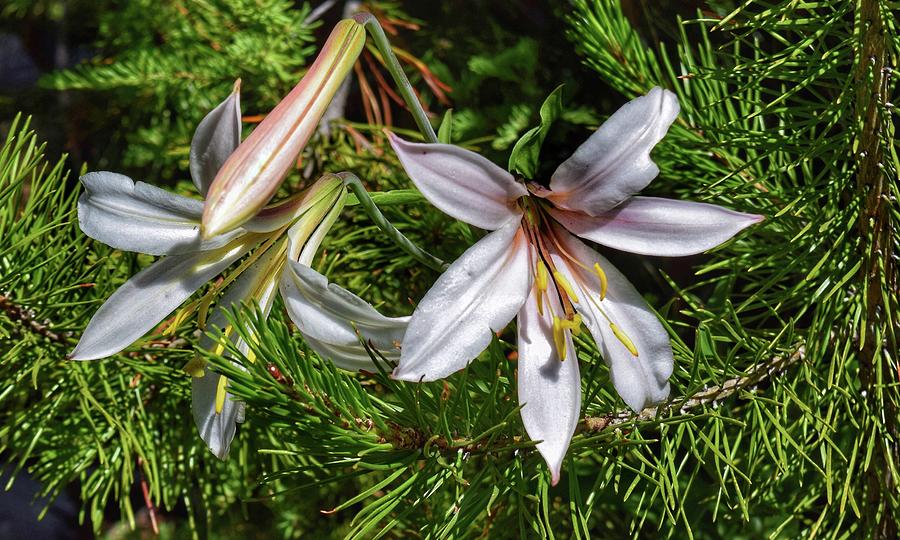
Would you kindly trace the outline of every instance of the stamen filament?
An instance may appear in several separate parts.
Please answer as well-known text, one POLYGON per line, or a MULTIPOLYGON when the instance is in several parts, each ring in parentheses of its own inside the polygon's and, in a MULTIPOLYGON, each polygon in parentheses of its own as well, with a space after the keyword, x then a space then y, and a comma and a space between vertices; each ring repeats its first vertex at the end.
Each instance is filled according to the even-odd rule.
MULTIPOLYGON (((247 268, 255 262, 277 241, 282 240, 281 235, 288 227, 286 226, 272 233, 271 237, 259 246, 232 272, 219 283, 214 285, 200 298, 187 305, 177 312, 172 322, 164 331, 164 335, 174 335, 179 325, 197 310, 201 310, 200 317, 200 329, 205 327, 208 309, 216 295, 223 290, 232 282, 247 268)), ((259 239, 265 237, 265 234, 249 233, 259 239)))
MULTIPOLYGON (((225 348, 224 344, 220 341, 218 342, 214 351, 214 355, 221 356, 225 348)), ((233 326, 229 324, 222 330, 222 334, 224 338, 228 338, 233 330, 233 326)))

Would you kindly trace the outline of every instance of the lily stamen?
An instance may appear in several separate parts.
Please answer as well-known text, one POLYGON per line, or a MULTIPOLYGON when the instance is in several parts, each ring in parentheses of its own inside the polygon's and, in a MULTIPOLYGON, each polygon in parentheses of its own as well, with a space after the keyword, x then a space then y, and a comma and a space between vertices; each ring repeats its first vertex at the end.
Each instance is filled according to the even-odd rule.
POLYGON ((553 274, 554 280, 557 285, 562 288, 565 293, 573 303, 579 303, 579 300, 572 286, 562 273, 556 270, 554 270, 553 274))
MULTIPOLYGON (((263 255, 274 242, 281 240, 281 235, 288 227, 284 227, 274 233, 273 236, 256 249, 232 272, 220 282, 214 285, 201 297, 178 311, 164 333, 166 335, 174 335, 180 324, 196 311, 199 311, 198 317, 200 330, 205 329, 208 309, 216 295, 231 283, 245 270, 263 255)), ((257 238, 265 235, 254 233, 257 238)))
POLYGON ((608 280, 606 275, 599 263, 594 263, 594 273, 598 276, 600 283, 600 288, 599 297, 601 301, 605 298, 607 292, 608 286, 608 280))
POLYGON ((220 415, 224 407, 226 396, 226 390, 228 379, 224 376, 219 378, 217 386, 216 394, 215 399, 215 412, 220 415))
POLYGON ((205 367, 207 362, 201 357, 197 356, 192 359, 185 364, 182 369, 186 373, 197 378, 202 377, 205 373, 205 367))
POLYGON ((543 260, 538 260, 535 272, 535 285, 537 288, 536 298, 538 311, 541 316, 543 316, 543 297, 547 291, 549 280, 549 276, 546 265, 544 264, 543 260))
POLYGON ((553 317, 553 336, 554 344, 558 352, 561 361, 565 361, 567 352, 565 345, 565 332, 569 331, 576 336, 580 334, 581 330, 582 318, 578 313, 572 316, 564 319, 556 316, 553 317))
POLYGON ((558 317, 554 315, 553 320, 552 332, 554 344, 557 351, 560 361, 565 361, 567 352, 564 329, 562 321, 564 321, 558 317))
POLYGON ((618 326, 613 323, 610 323, 610 328, 615 336, 628 350, 633 356, 637 357, 639 356, 638 351, 636 347, 632 341, 618 326))

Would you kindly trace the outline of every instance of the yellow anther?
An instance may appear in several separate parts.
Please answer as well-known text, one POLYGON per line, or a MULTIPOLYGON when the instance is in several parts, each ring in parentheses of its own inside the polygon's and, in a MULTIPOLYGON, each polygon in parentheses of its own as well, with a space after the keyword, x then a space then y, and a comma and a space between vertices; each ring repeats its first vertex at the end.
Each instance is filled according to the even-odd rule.
POLYGON ((204 376, 205 372, 205 367, 207 362, 201 357, 197 356, 188 362, 182 369, 187 373, 193 377, 199 378, 204 376))
POLYGON ((546 266, 542 260, 538 260, 536 267, 535 283, 539 291, 543 292, 547 290, 549 282, 549 276, 548 271, 546 266))
POLYGON ((608 282, 607 277, 605 273, 599 263, 594 263, 594 273, 598 276, 600 283, 600 295, 599 293, 600 301, 604 299, 606 295, 608 286, 608 282))
POLYGON ((572 286, 566 278, 559 271, 553 271, 554 280, 559 287, 563 289, 566 294, 573 303, 579 303, 578 297, 576 295, 572 286))
POLYGON ((215 402, 215 408, 216 414, 221 414, 224 407, 226 395, 227 378, 223 376, 220 376, 217 387, 215 402))
POLYGON ((572 320, 567 322, 568 328, 572 331, 573 335, 578 336, 581 332, 582 319, 580 314, 575 314, 572 320))
POLYGON ((547 290, 549 282, 549 275, 546 266, 542 260, 538 260, 535 271, 535 285, 537 289, 536 298, 538 311, 541 317, 543 315, 543 295, 547 290))
POLYGON ((638 351, 634 344, 631 340, 616 324, 610 323, 610 327, 616 338, 628 349, 630 353, 636 357, 638 357, 638 351))
POLYGON ((565 336, 565 332, 563 320, 556 316, 554 316, 553 321, 553 329, 552 327, 554 344, 559 355, 560 361, 565 361, 567 350, 565 336))

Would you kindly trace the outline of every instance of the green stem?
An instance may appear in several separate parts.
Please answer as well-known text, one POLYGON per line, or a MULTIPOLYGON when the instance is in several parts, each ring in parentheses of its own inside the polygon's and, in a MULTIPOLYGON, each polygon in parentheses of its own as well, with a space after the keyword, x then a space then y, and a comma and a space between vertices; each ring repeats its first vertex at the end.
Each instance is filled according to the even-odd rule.
POLYGON ((357 198, 361 206, 377 226, 392 240, 400 247, 419 262, 437 271, 442 272, 448 267, 446 263, 423 250, 407 238, 388 221, 372 200, 359 178, 354 174, 347 172, 342 172, 337 174, 357 198))
POLYGON ((404 71, 392 49, 390 44, 380 24, 375 16, 365 11, 352 16, 354 20, 365 26, 373 40, 375 45, 383 55, 386 67, 394 79, 399 91, 414 119, 420 131, 428 143, 439 143, 437 136, 404 71))

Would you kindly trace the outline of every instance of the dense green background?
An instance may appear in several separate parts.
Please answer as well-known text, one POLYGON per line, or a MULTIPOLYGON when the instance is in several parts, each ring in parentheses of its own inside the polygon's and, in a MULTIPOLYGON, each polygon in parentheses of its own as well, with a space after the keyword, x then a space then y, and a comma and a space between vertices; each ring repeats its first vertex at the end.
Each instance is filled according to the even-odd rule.
MULTIPOLYGON (((607 253, 669 324, 676 358, 671 401, 636 418, 624 413, 594 344, 581 339, 585 421, 573 442, 560 485, 553 489, 517 418, 510 328, 469 369, 439 384, 397 384, 380 374, 348 375, 308 352, 277 305, 269 323, 246 313, 239 322, 264 336, 246 373, 218 359, 251 411, 225 464, 208 455, 195 433, 189 411, 189 381, 181 369, 198 337, 187 327, 155 348, 146 340, 112 359, 74 365, 63 360, 96 306, 150 258, 122 253, 83 238, 74 220, 78 170, 112 170, 188 193, 187 146, 196 122, 242 78, 244 115, 262 115, 292 87, 337 17, 338 4, 320 24, 307 24, 308 6, 283 0, 9 0, 0 7, 2 39, 18 39, 31 62, 0 86, 0 270, 0 455, 14 472, 30 474, 50 497, 66 491, 83 506, 84 531, 114 537, 148 535, 151 499, 164 537, 446 537, 895 538, 900 517, 898 434, 898 233, 896 119, 898 38, 895 1, 652 2, 643 0, 376 2, 368 7, 399 31, 388 37, 451 88, 443 99, 418 69, 407 70, 438 125, 452 107, 452 139, 505 164, 516 139, 537 121, 537 106, 563 82, 566 112, 544 144, 538 178, 543 178, 619 105, 659 84, 678 93, 683 114, 653 155, 662 172, 647 194, 706 201, 768 216, 766 222, 710 254, 676 260, 607 253), (266 364, 274 364, 286 378, 273 378, 266 364), (28 132, 17 112, 33 117, 28 132)), ((391 314, 406 314, 436 277, 384 238, 363 213, 349 207, 326 244, 318 268, 391 314)), ((285 194, 324 171, 352 170, 374 191, 411 187, 367 110, 356 78, 342 122, 309 146, 302 169, 288 178, 285 194)), ((386 206, 387 217, 414 241, 451 261, 479 235, 424 204, 386 206)), ((400 106, 390 107, 398 131, 414 127, 400 106)), ((362 60, 368 85, 377 85, 372 63, 362 60)))

